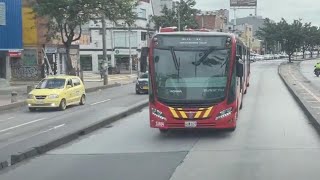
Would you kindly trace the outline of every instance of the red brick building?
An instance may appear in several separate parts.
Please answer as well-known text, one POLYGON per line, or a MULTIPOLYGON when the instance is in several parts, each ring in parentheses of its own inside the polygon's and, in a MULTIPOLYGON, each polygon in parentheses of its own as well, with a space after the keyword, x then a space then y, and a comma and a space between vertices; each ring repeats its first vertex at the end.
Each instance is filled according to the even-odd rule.
POLYGON ((220 31, 226 31, 227 27, 227 25, 228 17, 216 12, 202 12, 195 17, 198 24, 200 28, 211 29, 209 30, 220 31))

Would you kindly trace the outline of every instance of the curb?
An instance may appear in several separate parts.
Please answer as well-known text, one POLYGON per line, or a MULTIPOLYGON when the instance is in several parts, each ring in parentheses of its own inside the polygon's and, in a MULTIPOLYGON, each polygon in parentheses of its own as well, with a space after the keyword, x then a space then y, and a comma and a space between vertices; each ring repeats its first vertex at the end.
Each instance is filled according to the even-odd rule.
MULTIPOLYGON (((96 87, 86 88, 86 93, 90 93, 95 92, 101 90, 103 90, 115 87, 119 87, 123 85, 127 85, 132 83, 130 82, 131 83, 126 83, 120 84, 122 83, 117 83, 109 85, 98 86, 96 87)), ((20 101, 22 102, 18 102, 14 103, 1 106, 0 107, 0 112, 2 111, 6 111, 14 108, 18 108, 24 106, 25 106, 28 104, 24 101, 20 101)))
POLYGON ((280 78, 283 82, 287 88, 290 93, 298 104, 304 113, 306 115, 318 132, 320 132, 320 123, 318 122, 316 117, 309 111, 307 107, 302 101, 296 93, 291 87, 288 82, 287 82, 283 76, 282 76, 280 67, 283 66, 283 63, 279 65, 278 69, 278 73, 280 77, 280 78))
POLYGON ((1 106, 0 107, 0 112, 3 111, 9 110, 14 108, 23 107, 21 106, 25 106, 28 104, 24 101, 20 101, 22 102, 18 102, 14 103, 1 106))
POLYGON ((11 155, 11 164, 7 161, 0 164, 0 170, 31 158, 45 153, 62 145, 70 142, 77 139, 82 136, 88 134, 105 126, 111 123, 138 112, 143 108, 148 106, 148 100, 146 100, 131 107, 110 117, 108 117, 97 123, 91 125, 75 132, 68 134, 50 142, 41 145, 17 154, 11 155))

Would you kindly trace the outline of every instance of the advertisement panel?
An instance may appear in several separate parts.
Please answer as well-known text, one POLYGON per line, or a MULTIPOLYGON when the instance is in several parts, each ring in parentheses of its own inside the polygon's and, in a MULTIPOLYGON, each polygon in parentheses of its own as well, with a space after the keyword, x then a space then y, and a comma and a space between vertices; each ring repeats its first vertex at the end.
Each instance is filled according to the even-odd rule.
POLYGON ((31 8, 27 8, 25 7, 22 9, 23 13, 23 41, 24 45, 37 45, 38 41, 37 30, 37 26, 36 22, 35 15, 32 10, 31 8))
POLYGON ((240 7, 257 6, 257 0, 230 0, 230 7, 240 7))

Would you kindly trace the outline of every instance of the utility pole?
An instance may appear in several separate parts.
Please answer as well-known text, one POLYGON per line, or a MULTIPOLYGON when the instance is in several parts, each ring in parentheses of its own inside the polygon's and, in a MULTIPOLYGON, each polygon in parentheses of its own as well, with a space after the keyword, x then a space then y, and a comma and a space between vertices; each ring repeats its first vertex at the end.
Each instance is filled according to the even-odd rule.
POLYGON ((132 63, 131 48, 131 28, 129 25, 129 63, 130 67, 129 65, 130 73, 131 75, 132 73, 132 63))
POLYGON ((180 9, 180 4, 178 4, 178 11, 177 9, 178 13, 178 31, 181 31, 181 22, 180 9))
POLYGON ((103 64, 104 64, 102 68, 104 69, 104 76, 103 80, 104 80, 103 84, 106 85, 108 85, 108 66, 107 55, 106 38, 106 27, 105 16, 103 13, 102 18, 102 37, 103 53, 103 64))

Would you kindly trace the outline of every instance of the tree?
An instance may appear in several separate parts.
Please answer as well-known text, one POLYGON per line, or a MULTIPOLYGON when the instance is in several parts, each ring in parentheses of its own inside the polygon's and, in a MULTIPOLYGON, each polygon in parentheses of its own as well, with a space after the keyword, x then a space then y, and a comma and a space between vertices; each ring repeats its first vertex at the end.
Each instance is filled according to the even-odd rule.
POLYGON ((264 24, 264 27, 260 28, 257 34, 259 37, 264 39, 269 42, 280 42, 282 49, 283 50, 288 54, 289 58, 289 62, 291 62, 291 58, 294 52, 302 46, 304 37, 303 34, 303 25, 301 21, 302 20, 294 20, 292 24, 290 24, 284 19, 277 23, 274 23, 267 19, 264 24))
POLYGON ((308 51, 310 44, 310 39, 309 41, 310 31, 311 23, 305 23, 302 30, 303 34, 302 33, 303 37, 302 51, 303 53, 303 60, 305 57, 305 53, 307 49, 308 51))
POLYGON ((198 10, 194 8, 196 4, 195 0, 181 0, 178 2, 176 2, 176 7, 172 8, 174 9, 169 9, 168 7, 164 6, 161 12, 163 14, 159 16, 153 16, 151 20, 155 23, 155 27, 158 29, 161 27, 175 26, 179 27, 179 19, 180 21, 180 27, 182 28, 186 27, 193 28, 198 28, 198 25, 195 19, 196 13, 197 15, 198 10))
POLYGON ((180 0, 180 2, 177 2, 177 13, 178 19, 180 16, 180 24, 181 28, 187 27, 190 28, 198 28, 199 25, 197 23, 195 19, 196 14, 197 16, 198 10, 193 7, 196 5, 196 1, 194 0, 180 0))
POLYGON ((178 21, 176 11, 172 10, 167 8, 167 6, 164 6, 161 12, 164 15, 158 16, 154 16, 152 17, 152 21, 154 22, 156 30, 157 29, 159 29, 161 27, 166 27, 173 26, 178 24, 178 21))
POLYGON ((100 17, 103 13, 109 19, 115 21, 119 19, 124 18, 129 21, 132 21, 134 13, 132 12, 132 8, 134 5, 135 0, 119 0, 115 1, 95 0, 38 0, 33 4, 33 9, 37 16, 45 17, 48 21, 47 25, 48 29, 47 36, 48 40, 53 39, 59 37, 61 40, 66 50, 67 58, 66 57, 67 74, 75 75, 76 73, 75 68, 73 67, 70 55, 70 50, 72 43, 80 39, 82 34, 82 25, 88 22, 90 19, 100 17), (79 33, 76 33, 78 29, 79 33))

